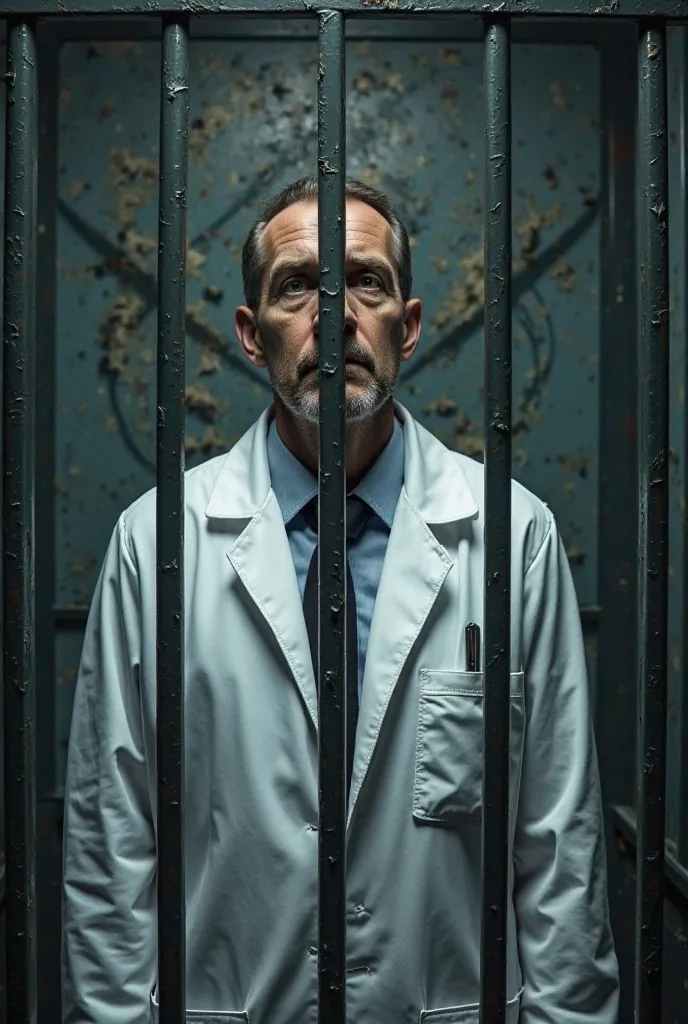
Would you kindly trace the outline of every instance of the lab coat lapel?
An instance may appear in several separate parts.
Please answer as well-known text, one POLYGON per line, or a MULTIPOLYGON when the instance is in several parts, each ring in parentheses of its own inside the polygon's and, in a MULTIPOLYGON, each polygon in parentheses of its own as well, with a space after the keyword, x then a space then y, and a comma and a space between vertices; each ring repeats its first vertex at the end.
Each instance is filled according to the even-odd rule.
POLYGON ((349 819, 382 730, 386 711, 406 660, 431 610, 447 574, 454 563, 444 547, 436 541, 432 533, 402 491, 387 548, 370 628, 358 721, 349 810, 349 819))
POLYGON ((385 714, 409 654, 430 614, 454 559, 436 538, 429 524, 448 523, 477 515, 478 509, 456 456, 415 420, 401 404, 394 401, 395 411, 404 428, 404 483, 394 517, 371 621, 359 714, 348 817, 350 822, 356 800, 383 729, 385 714))
POLYGON ((237 521, 231 532, 231 542, 225 554, 267 622, 287 661, 315 728, 317 729, 317 693, 299 588, 288 539, 280 508, 271 485, 266 442, 271 409, 270 405, 227 454, 217 479, 206 510, 208 519, 237 521))
POLYGON ((317 693, 308 636, 296 573, 282 515, 275 494, 271 491, 265 503, 247 528, 228 553, 229 560, 270 627, 289 665, 315 728, 317 729, 317 693))

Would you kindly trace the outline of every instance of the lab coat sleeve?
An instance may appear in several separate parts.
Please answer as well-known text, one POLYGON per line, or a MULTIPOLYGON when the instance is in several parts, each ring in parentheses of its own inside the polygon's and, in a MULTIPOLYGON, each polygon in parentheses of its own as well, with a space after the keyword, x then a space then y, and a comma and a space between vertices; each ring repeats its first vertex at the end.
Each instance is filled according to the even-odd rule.
POLYGON ((63 851, 63 905, 62 968, 63 1024, 148 1024, 149 1000, 156 973, 157 938, 155 876, 155 838, 145 757, 139 687, 140 605, 137 571, 128 548, 124 521, 121 517, 111 538, 90 609, 73 704, 66 779, 63 851))
POLYGON ((514 898, 523 984, 519 1024, 618 1024, 618 968, 609 921, 604 834, 599 776, 578 603, 567 557, 550 512, 546 536, 525 576, 524 619, 526 726, 520 793, 514 840, 514 898))

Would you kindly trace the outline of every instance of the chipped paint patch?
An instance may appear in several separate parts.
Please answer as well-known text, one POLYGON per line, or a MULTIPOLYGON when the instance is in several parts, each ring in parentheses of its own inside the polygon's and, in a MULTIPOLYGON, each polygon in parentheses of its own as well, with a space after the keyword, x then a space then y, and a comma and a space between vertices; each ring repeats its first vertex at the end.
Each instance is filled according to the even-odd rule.
POLYGON ((117 294, 114 302, 106 314, 100 326, 97 337, 98 342, 104 350, 106 355, 107 369, 113 372, 122 372, 129 359, 129 346, 139 327, 144 306, 142 298, 133 292, 122 291, 117 294))
POLYGON ((189 156, 198 163, 202 162, 207 156, 210 143, 226 130, 232 122, 233 115, 226 107, 214 104, 206 107, 203 114, 192 122, 189 132, 188 138, 189 156))
POLYGON ((550 273, 557 283, 560 290, 566 292, 572 291, 576 282, 576 274, 574 269, 570 263, 562 256, 555 263, 550 273))
POLYGON ((566 110, 570 108, 570 104, 566 98, 562 86, 556 82, 551 82, 549 85, 549 93, 551 102, 558 108, 566 110))
POLYGON ((206 387, 197 384, 186 386, 185 399, 187 408, 196 411, 202 416, 211 420, 216 417, 219 407, 219 401, 206 387))
POLYGON ((218 449, 225 451, 229 450, 235 442, 234 438, 225 436, 214 426, 209 426, 200 437, 198 436, 187 434, 185 440, 185 449, 187 453, 200 451, 206 454, 210 454, 213 450, 218 449))

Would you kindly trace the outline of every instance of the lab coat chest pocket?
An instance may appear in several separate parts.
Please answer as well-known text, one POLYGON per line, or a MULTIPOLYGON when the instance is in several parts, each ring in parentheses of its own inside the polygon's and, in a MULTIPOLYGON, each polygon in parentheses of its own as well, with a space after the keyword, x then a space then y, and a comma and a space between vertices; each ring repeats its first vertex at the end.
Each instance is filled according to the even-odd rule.
MULTIPOLYGON (((414 777, 413 814, 416 819, 445 823, 480 822, 482 809, 484 676, 482 672, 421 669, 414 777)), ((510 775, 519 769, 524 727, 523 672, 510 673, 510 775)))
MULTIPOLYGON (((186 1021, 192 1024, 226 1024, 236 1021, 242 1021, 249 1024, 249 1017, 247 1011, 232 1011, 202 1010, 186 1009, 186 1021)), ((157 984, 150 995, 150 1024, 159 1024, 159 1004, 157 996, 157 984)))
MULTIPOLYGON (((479 1024, 479 1004, 471 1004, 466 1006, 460 1006, 421 1011, 419 1024, 479 1024)), ((523 987, 516 993, 516 996, 506 1002, 506 1024, 518 1024, 520 1012, 520 1004, 523 987)))

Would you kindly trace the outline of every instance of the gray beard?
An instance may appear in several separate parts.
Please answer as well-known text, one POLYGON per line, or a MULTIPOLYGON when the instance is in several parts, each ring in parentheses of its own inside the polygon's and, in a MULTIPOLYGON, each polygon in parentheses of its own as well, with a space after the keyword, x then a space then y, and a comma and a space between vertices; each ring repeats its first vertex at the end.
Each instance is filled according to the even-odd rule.
MULTIPOLYGON (((346 394, 345 415, 346 424, 362 422, 373 418, 392 396, 398 379, 399 362, 398 360, 393 376, 373 377, 369 374, 366 386, 358 388, 356 394, 346 394)), ((320 411, 319 395, 311 379, 286 383, 273 375, 272 368, 268 362, 268 374, 273 392, 296 419, 315 425, 319 425, 320 411)))

